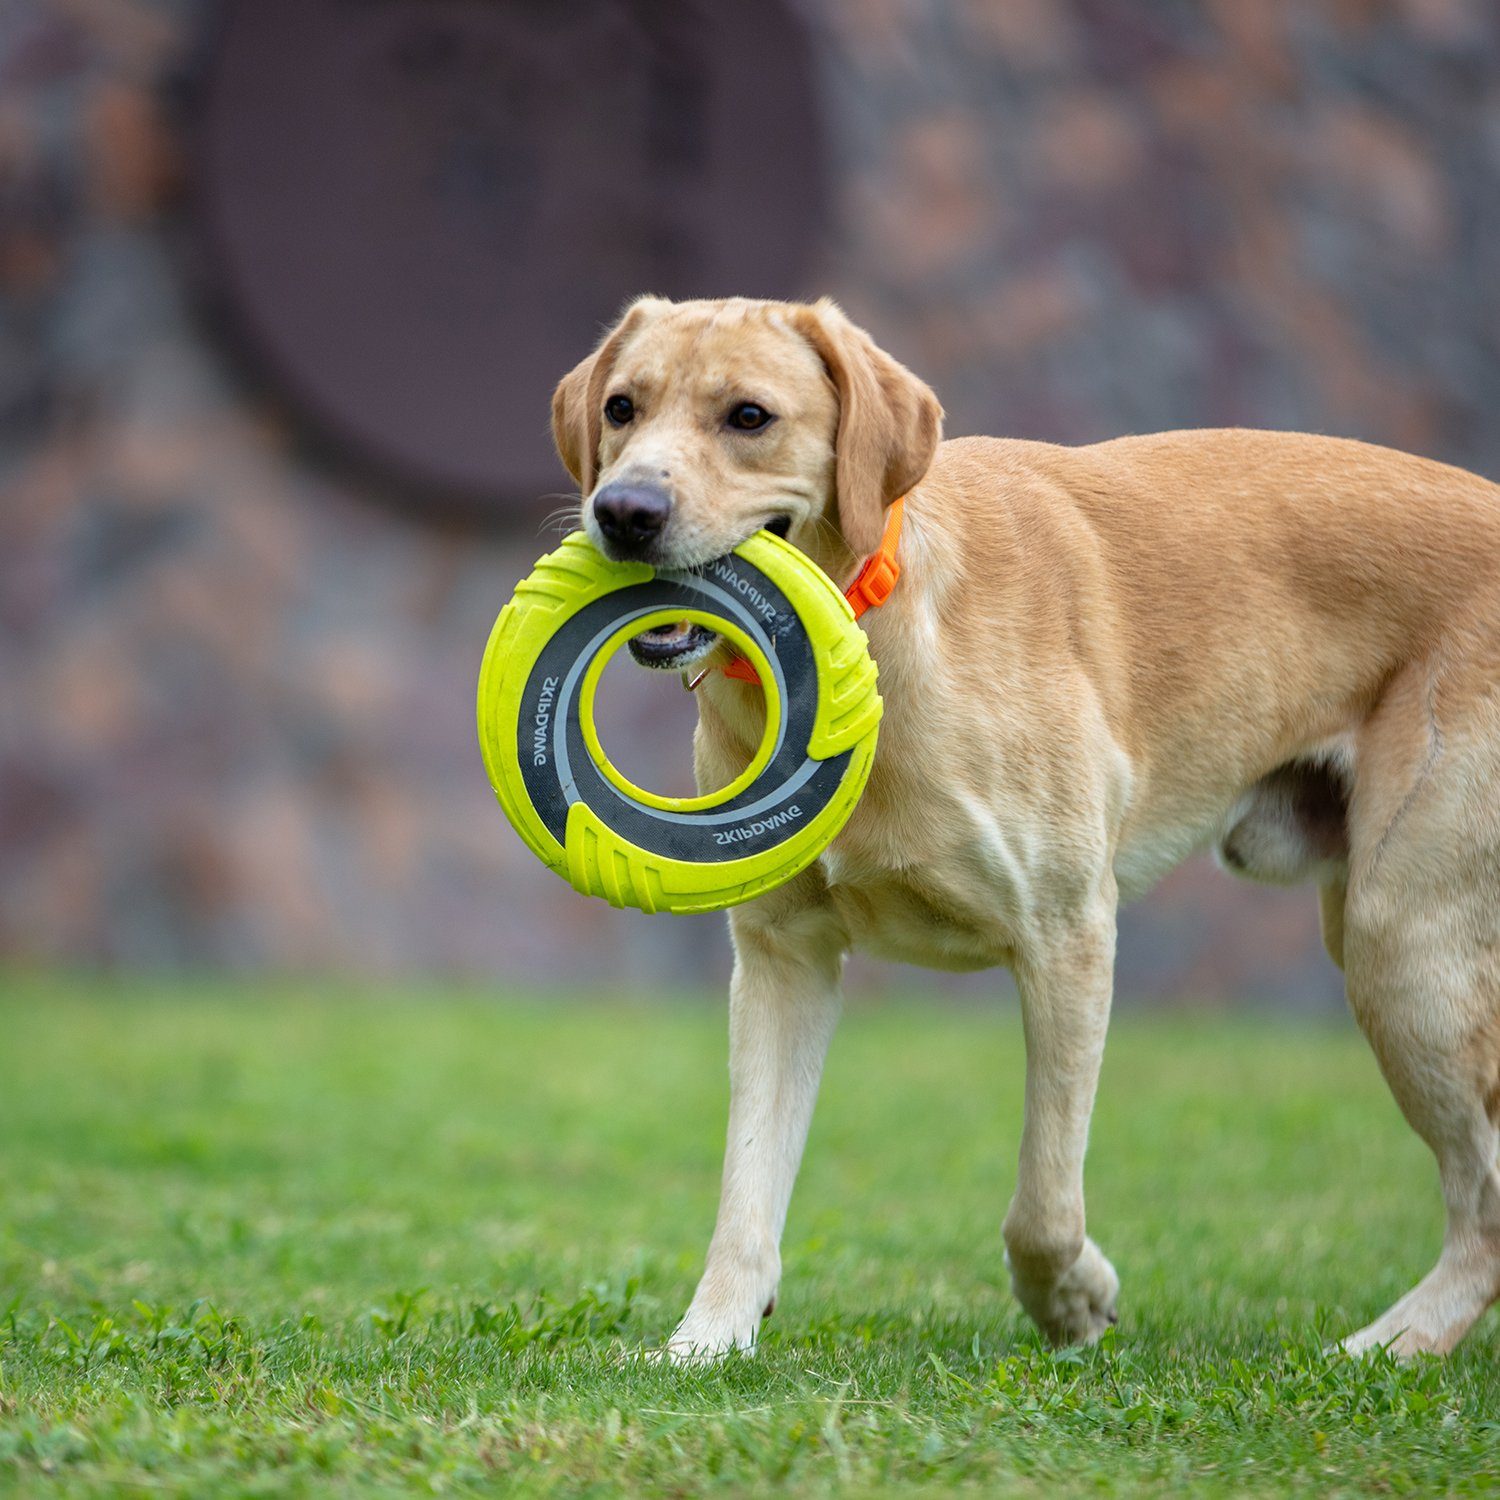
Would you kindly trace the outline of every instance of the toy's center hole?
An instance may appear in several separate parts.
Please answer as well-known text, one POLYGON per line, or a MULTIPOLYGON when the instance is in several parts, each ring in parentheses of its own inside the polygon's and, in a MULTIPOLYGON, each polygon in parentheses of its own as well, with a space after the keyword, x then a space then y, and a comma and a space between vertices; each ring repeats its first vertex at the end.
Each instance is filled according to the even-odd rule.
MULTIPOLYGON (((665 797, 692 797, 700 793, 694 777, 692 742, 698 718, 695 695, 684 690, 680 672, 649 669, 635 663, 624 646, 613 654, 600 676, 594 703, 594 722, 600 745, 607 759, 628 781, 648 792, 665 797)), ((704 795, 716 792, 732 778, 732 773, 700 789, 704 795)))

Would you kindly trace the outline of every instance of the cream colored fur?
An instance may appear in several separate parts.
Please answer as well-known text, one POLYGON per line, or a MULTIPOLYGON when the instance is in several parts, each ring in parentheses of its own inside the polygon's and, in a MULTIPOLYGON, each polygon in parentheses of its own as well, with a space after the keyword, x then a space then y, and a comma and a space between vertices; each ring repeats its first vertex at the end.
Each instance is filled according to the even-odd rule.
MULTIPOLYGON (((1219 843, 1225 864, 1255 877, 1318 882, 1325 938, 1399 1105, 1436 1155, 1449 1222, 1438 1264, 1414 1290, 1345 1345, 1446 1352, 1500 1293, 1500 488, 1455 468, 1355 442, 1290 433, 1191 430, 1074 448, 981 437, 939 442, 940 410, 932 393, 830 305, 642 300, 557 390, 553 414, 559 449, 584 493, 583 523, 598 542, 588 497, 610 480, 657 482, 673 497, 661 562, 689 566, 725 552, 778 512, 792 516, 791 539, 842 582, 880 535, 885 505, 907 494, 901 582, 887 606, 864 617, 887 706, 871 781, 848 825, 814 869, 731 915, 730 1117, 721 1206, 702 1281, 668 1348, 679 1359, 750 1349, 778 1290, 780 1237, 839 1003, 840 966, 851 948, 937 968, 1011 967, 1020 985, 1028 1061, 1018 1179, 1003 1231, 1016 1296, 1053 1341, 1092 1341, 1114 1320, 1118 1277, 1086 1230, 1082 1164, 1110 1005, 1117 908, 1194 850, 1219 843), (725 429, 730 402, 755 401, 778 416, 759 434, 725 429), (635 400, 636 418, 618 430, 601 420, 602 402, 619 392, 635 400)), ((715 672, 700 689, 699 784, 719 786, 745 765, 759 737, 759 692, 715 672)))

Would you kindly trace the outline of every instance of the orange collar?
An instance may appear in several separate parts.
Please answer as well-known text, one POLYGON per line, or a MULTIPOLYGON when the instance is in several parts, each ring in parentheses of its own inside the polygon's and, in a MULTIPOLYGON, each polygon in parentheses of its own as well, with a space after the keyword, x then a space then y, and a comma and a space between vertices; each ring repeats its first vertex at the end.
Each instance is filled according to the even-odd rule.
MULTIPOLYGON (((904 496, 890 504, 881 541, 875 552, 868 557, 844 593, 856 621, 869 609, 883 605, 892 593, 901 571, 897 553, 903 522, 904 496)), ((727 677, 758 685, 760 680, 753 666, 743 657, 736 655, 722 670, 727 677)), ((701 673, 689 684, 690 690, 696 687, 705 674, 701 673)))

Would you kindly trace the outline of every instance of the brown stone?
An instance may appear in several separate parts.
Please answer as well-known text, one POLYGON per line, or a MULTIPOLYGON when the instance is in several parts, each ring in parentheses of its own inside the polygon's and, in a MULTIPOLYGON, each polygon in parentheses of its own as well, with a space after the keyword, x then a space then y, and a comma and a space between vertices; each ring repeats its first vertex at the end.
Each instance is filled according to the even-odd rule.
POLYGON ((1087 193, 1111 192, 1128 187, 1141 171, 1146 155, 1141 127, 1131 108, 1100 89, 1078 88, 1051 98, 1040 113, 1033 137, 1033 156, 1048 187, 1087 193))
POLYGON ((147 89, 109 81, 97 87, 87 110, 84 124, 90 189, 100 213, 108 218, 132 222, 145 217, 159 209, 181 182, 181 166, 176 146, 165 127, 157 106, 147 89))
POLYGON ((982 312, 982 327, 991 348, 1011 359, 1020 359, 1066 335, 1087 314, 1087 294, 1071 271, 1058 265, 1040 265, 1008 279, 988 301, 982 312))
POLYGON ((1075 62, 1079 49, 1078 23, 1070 8, 1051 0, 964 0, 961 13, 967 32, 984 50, 993 52, 1008 67, 1018 72, 1046 72, 1060 70, 1075 62))
POLYGON ((1454 217, 1446 187, 1416 138, 1404 124, 1359 103, 1343 102, 1321 110, 1308 134, 1308 151, 1315 170, 1330 190, 1345 195, 1348 208, 1373 220, 1406 251, 1427 257, 1442 252, 1450 239, 1454 217))

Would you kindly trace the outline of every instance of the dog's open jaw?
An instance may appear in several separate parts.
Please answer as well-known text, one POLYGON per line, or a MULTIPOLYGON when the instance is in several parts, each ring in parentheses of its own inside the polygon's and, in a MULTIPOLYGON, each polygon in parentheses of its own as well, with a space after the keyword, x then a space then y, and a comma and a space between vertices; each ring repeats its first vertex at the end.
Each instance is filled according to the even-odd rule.
MULTIPOLYGON (((654 627, 630 639, 628 645, 632 657, 640 665, 653 669, 681 670, 693 666, 707 656, 720 641, 720 634, 694 622, 682 621, 654 627)), ((785 539, 790 528, 791 517, 783 514, 773 517, 764 528, 785 539)))
POLYGON ((693 665, 709 654, 720 638, 717 633, 695 622, 682 621, 654 627, 630 639, 627 646, 636 663, 649 668, 679 670, 693 665))

